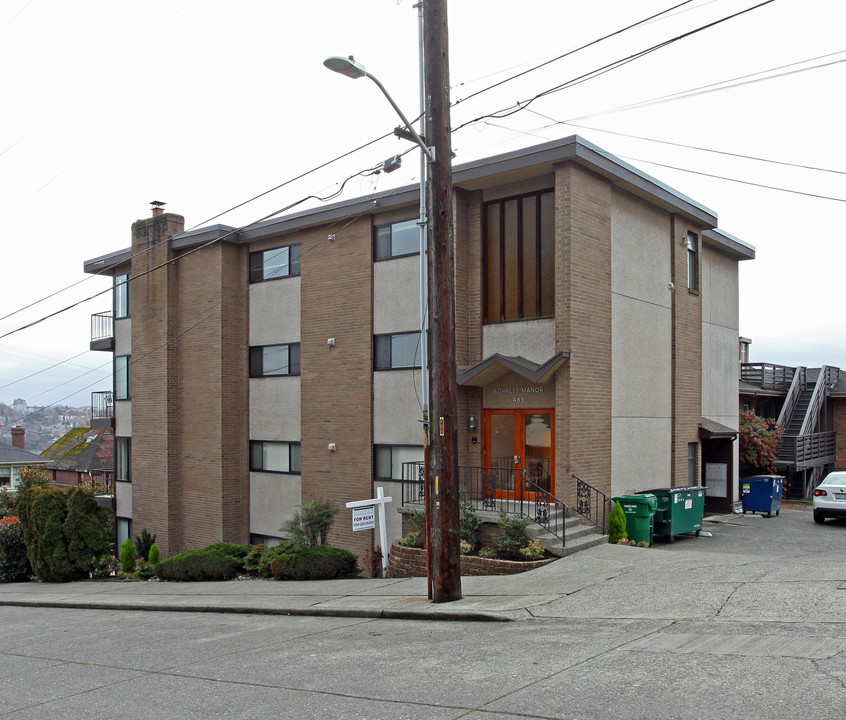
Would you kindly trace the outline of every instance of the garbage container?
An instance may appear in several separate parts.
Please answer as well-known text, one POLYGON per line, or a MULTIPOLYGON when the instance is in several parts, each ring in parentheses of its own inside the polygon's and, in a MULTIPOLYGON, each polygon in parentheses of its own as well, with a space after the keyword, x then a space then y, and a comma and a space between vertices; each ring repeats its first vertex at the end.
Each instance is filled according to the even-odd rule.
POLYGON ((645 541, 651 546, 653 541, 653 528, 654 516, 658 501, 654 495, 644 494, 637 494, 612 498, 614 502, 619 502, 626 516, 626 529, 628 538, 637 543, 645 541))
POLYGON ((706 486, 691 486, 685 487, 662 488, 646 490, 638 494, 650 494, 656 496, 657 504, 654 521, 653 534, 667 536, 670 542, 674 542, 675 536, 689 532, 694 532, 698 538, 700 532, 704 508, 706 486))
POLYGON ((750 512, 766 513, 766 517, 771 517, 772 513, 779 515, 783 488, 784 476, 772 475, 760 475, 740 479, 742 495, 742 504, 743 514, 750 512))

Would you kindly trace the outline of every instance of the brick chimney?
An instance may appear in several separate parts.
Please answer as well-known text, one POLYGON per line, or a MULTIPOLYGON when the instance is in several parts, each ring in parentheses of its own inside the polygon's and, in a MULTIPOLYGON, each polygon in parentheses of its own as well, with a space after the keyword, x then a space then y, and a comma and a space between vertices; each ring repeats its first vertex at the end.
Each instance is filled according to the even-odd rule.
POLYGON ((25 448, 25 429, 20 426, 16 426, 11 429, 12 442, 12 446, 24 450, 25 448))

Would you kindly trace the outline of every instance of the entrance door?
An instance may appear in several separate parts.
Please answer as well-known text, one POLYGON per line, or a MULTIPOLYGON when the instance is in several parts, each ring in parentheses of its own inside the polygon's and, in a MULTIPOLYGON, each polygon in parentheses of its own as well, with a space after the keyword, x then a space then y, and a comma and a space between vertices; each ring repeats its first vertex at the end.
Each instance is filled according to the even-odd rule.
POLYGON ((554 494, 554 412, 550 409, 524 409, 518 410, 485 410, 485 466, 492 469, 495 480, 496 496, 516 499, 530 499, 541 490, 554 494))

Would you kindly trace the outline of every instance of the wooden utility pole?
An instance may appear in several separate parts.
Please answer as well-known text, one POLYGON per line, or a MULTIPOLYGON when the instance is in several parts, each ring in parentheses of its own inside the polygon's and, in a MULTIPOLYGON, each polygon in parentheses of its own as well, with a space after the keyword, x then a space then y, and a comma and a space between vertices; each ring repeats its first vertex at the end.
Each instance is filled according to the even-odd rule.
POLYGON ((430 532, 428 539, 431 555, 432 602, 448 602, 461 598, 460 557, 458 441, 456 389, 454 272, 452 159, 449 90, 447 13, 447 0, 423 0, 425 86, 427 91, 426 142, 435 151, 435 162, 430 162, 427 195, 428 217, 428 270, 429 336, 428 355, 430 378, 429 425, 430 432, 427 498, 430 532))

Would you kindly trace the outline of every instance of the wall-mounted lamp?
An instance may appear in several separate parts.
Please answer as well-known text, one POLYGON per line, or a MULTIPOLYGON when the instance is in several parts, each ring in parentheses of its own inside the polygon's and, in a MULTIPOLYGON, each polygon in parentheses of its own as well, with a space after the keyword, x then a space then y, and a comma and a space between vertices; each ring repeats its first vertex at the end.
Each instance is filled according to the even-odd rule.
POLYGON ((336 342, 334 337, 331 337, 327 339, 327 345, 331 347, 335 346, 336 342))
POLYGON ((327 238, 329 242, 334 242, 336 238, 336 236, 333 232, 332 234, 329 234, 327 238))
POLYGON ((469 428, 471 431, 475 431, 477 426, 476 421, 476 419, 472 414, 469 419, 469 428))
POLYGON ((329 443, 328 446, 328 450, 333 452, 336 451, 336 444, 334 443, 329 443))

